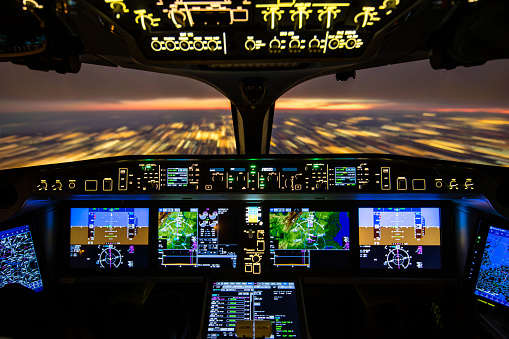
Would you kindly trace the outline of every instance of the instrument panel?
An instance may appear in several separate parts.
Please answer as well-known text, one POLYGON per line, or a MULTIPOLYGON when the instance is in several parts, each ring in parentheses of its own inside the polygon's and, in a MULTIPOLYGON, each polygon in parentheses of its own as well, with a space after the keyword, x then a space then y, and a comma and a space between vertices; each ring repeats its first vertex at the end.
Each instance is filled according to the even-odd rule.
POLYGON ((32 190, 33 194, 60 193, 87 194, 138 193, 213 193, 217 192, 270 193, 284 192, 293 194, 302 192, 313 193, 319 192, 342 193, 384 193, 397 192, 427 193, 431 192, 450 193, 465 192, 469 193, 480 192, 481 188, 475 172, 467 169, 429 163, 413 163, 409 161, 398 161, 378 159, 311 159, 283 160, 257 159, 236 161, 223 159, 211 160, 159 159, 117 161, 113 163, 105 162, 99 165, 88 164, 84 162, 81 168, 65 169, 65 165, 47 172, 43 170, 37 175, 36 182, 32 190))
POLYGON ((304 156, 231 159, 227 156, 182 158, 157 156, 149 158, 125 157, 37 167, 19 171, 5 171, 16 177, 13 189, 20 194, 17 204, 26 196, 26 206, 41 204, 54 207, 54 223, 59 227, 46 230, 59 239, 55 255, 58 274, 62 279, 74 279, 132 277, 159 277, 164 278, 216 276, 233 277, 273 277, 290 275, 345 279, 377 276, 394 278, 425 277, 446 278, 450 273, 454 226, 453 215, 455 200, 481 201, 484 193, 480 166, 394 156, 367 155, 362 157, 335 157, 312 158, 304 156))
MULTIPOLYGON (((30 279, 25 279, 28 286, 50 286, 56 281, 60 287, 78 291, 97 287, 96 291, 123 283, 173 285, 181 286, 187 298, 196 295, 197 283, 215 284, 207 296, 195 298, 195 305, 201 305, 224 293, 235 293, 237 286, 244 290, 250 285, 270 283, 271 289, 277 291, 280 285, 302 282, 306 288, 302 292, 307 303, 321 305, 331 298, 323 292, 348 287, 343 296, 355 295, 354 286, 362 293, 393 291, 399 297, 403 287, 406 299, 412 304, 418 299, 423 308, 429 309, 429 296, 449 298, 451 288, 460 290, 459 281, 464 277, 469 298, 480 298, 487 303, 496 304, 497 285, 489 279, 504 277, 506 258, 501 253, 489 258, 494 265, 486 266, 486 249, 500 239, 507 240, 507 219, 499 217, 504 213, 504 196, 489 187, 505 187, 505 171, 494 167, 397 156, 365 155, 361 157, 332 155, 325 157, 293 156, 231 159, 227 156, 207 157, 123 157, 2 171, 2 230, 31 230, 38 262, 29 266, 30 279)), ((221 332, 223 328, 211 301, 210 310, 199 307, 195 319, 201 316, 207 332, 221 332)), ((312 328, 316 330, 321 323, 311 315, 312 328)), ((96 309, 96 299, 91 299, 89 305, 96 309)))
POLYGON ((450 204, 366 201, 361 203, 275 201, 259 202, 231 201, 165 201, 150 202, 128 201, 95 201, 64 202, 60 210, 62 228, 60 242, 62 275, 66 277, 114 276, 145 275, 178 276, 224 275, 229 276, 273 276, 293 274, 331 277, 361 275, 369 276, 372 272, 393 277, 420 276, 442 276, 448 264, 441 254, 448 248, 445 244, 450 236, 450 204))

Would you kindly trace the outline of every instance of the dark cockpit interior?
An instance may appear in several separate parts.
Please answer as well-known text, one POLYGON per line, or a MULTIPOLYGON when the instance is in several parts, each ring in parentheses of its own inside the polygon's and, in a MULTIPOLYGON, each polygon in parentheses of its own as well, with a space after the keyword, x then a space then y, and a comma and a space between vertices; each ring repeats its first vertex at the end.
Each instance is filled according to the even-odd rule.
POLYGON ((82 64, 126 68, 190 78, 212 86, 230 101, 237 155, 190 154, 131 155, 0 170, 0 338, 407 338, 509 338, 509 174, 507 167, 386 154, 319 154, 269 155, 277 99, 297 85, 328 74, 340 81, 354 81, 357 71, 426 59, 434 70, 451 70, 458 67, 479 67, 492 60, 509 58, 508 2, 500 0, 359 0, 352 1, 244 0, 191 1, 183 0, 2 0, 0 7, 0 60, 38 71, 78 74, 82 64))

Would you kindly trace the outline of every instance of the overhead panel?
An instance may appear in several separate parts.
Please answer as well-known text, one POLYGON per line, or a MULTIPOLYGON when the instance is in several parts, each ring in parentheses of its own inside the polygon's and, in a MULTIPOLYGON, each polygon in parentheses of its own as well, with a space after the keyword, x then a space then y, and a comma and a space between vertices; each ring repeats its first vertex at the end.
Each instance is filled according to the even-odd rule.
POLYGON ((314 58, 355 58, 361 56, 371 42, 378 31, 393 22, 415 2, 404 0, 326 1, 291 1, 269 0, 258 1, 236 0, 208 1, 164 0, 90 0, 93 6, 109 19, 113 31, 119 28, 129 33, 137 41, 138 47, 149 60, 170 61, 211 60, 221 61, 232 60, 300 60, 314 58))

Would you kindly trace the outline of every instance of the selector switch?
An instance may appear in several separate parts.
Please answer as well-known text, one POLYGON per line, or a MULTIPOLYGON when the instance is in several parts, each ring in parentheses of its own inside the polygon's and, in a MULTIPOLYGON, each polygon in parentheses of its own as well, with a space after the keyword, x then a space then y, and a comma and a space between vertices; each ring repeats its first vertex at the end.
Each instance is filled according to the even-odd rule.
POLYGON ((255 255, 252 255, 251 259, 253 263, 259 263, 261 261, 261 257, 257 254, 253 254, 255 255))
POLYGON ((128 186, 128 169, 126 168, 119 168, 119 174, 118 189, 121 191, 126 191, 128 186))
POLYGON ((245 233, 249 234, 248 235, 248 238, 251 239, 255 236, 254 235, 256 232, 251 229, 245 233))

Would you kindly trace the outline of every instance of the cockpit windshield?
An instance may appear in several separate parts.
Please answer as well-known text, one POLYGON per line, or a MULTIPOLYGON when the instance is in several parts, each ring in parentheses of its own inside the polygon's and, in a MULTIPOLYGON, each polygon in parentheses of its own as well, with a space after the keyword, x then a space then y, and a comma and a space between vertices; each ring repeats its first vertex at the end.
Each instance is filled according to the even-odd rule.
POLYGON ((508 61, 495 61, 479 67, 437 71, 432 70, 427 62, 422 61, 409 64, 394 65, 382 68, 364 70, 357 72, 357 78, 338 83, 333 77, 319 78, 300 85, 286 93, 277 103, 271 142, 271 153, 279 154, 375 153, 383 153, 504 166, 509 166, 508 146, 509 102, 505 91, 509 86, 509 79, 499 74, 505 74, 509 66, 508 61))
MULTIPOLYGON (((503 60, 477 67, 435 71, 424 61, 358 71, 355 78, 339 82, 332 76, 319 77, 292 88, 277 101, 271 139, 270 154, 373 153, 405 155, 504 166, 509 165, 509 119, 509 98, 505 90, 509 87, 509 78, 499 75, 508 73, 509 61, 503 60)), ((20 66, 2 64, 1 100, 0 149, 1 168, 11 168, 124 155, 169 154, 235 154, 236 148, 229 102, 219 92, 198 81, 176 76, 125 69, 115 69, 87 65, 75 76, 29 71, 20 66)))

